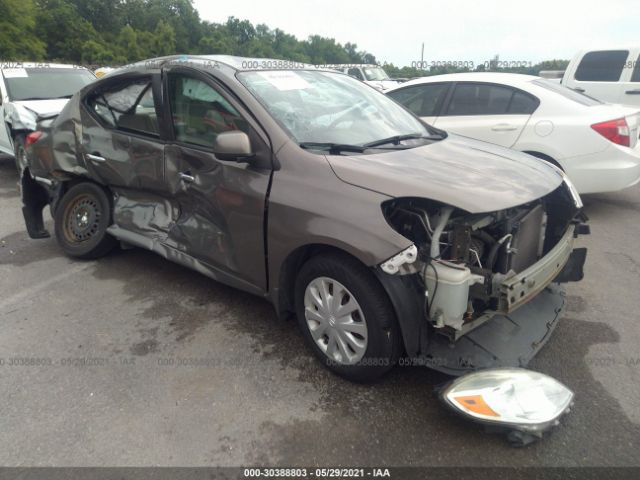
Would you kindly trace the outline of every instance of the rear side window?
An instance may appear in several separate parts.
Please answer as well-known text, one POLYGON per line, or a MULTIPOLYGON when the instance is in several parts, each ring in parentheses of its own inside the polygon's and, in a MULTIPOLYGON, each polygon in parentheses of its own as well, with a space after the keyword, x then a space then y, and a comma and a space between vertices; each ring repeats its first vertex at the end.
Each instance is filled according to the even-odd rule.
POLYGON ((616 82, 620 80, 621 75, 629 54, 628 50, 609 50, 607 51, 596 51, 585 54, 578 67, 575 74, 575 79, 579 81, 606 82, 616 82))
POLYGON ((230 103, 210 85, 198 79, 178 73, 179 74, 169 74, 169 97, 176 140, 180 142, 207 147, 212 147, 218 134, 226 131, 239 130, 249 133, 250 129, 247 123, 230 103))
POLYGON ((631 81, 634 82, 640 82, 640 55, 637 60, 635 62, 633 66, 634 69, 632 75, 631 81))
POLYGON ((433 84, 413 86, 391 92, 387 95, 403 105, 415 114, 419 116, 433 116, 437 115, 437 111, 447 92, 450 84, 445 83, 433 84))
POLYGON ((531 114, 537 106, 537 99, 509 87, 492 84, 470 83, 459 83, 455 88, 445 115, 451 116, 491 115, 512 114, 531 114))
POLYGON ((88 98, 89 108, 107 125, 121 130, 155 136, 159 136, 158 122, 150 79, 117 84, 119 85, 112 88, 95 93, 88 98))
POLYGON ((507 114, 525 114, 529 115, 533 113, 536 109, 539 104, 539 100, 531 95, 524 93, 525 92, 514 91, 511 101, 507 110, 507 114))

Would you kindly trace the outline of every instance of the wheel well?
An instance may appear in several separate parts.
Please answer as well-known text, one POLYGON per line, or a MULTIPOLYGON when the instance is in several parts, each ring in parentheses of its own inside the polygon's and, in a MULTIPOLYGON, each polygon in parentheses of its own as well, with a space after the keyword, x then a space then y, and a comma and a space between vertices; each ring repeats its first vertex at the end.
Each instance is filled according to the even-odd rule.
POLYGON ((311 258, 320 254, 337 253, 348 256, 362 263, 359 259, 342 249, 332 246, 324 244, 310 244, 298 248, 289 254, 283 264, 280 272, 278 290, 278 313, 285 318, 295 313, 294 300, 294 290, 297 273, 305 262, 311 258))
POLYGON ((538 158, 546 161, 554 165, 564 171, 564 168, 553 158, 543 153, 534 151, 526 151, 522 152, 538 158))
MULTIPOLYGON (((408 275, 385 275, 381 270, 375 269, 371 272, 389 298, 396 316, 402 337, 402 346, 407 354, 415 356, 426 343, 427 332, 423 325, 423 305, 421 299, 424 293, 417 290, 414 276, 408 275)), ((358 258, 339 248, 323 244, 311 244, 299 248, 293 251, 283 263, 280 274, 277 303, 277 312, 281 318, 288 318, 295 315, 295 305, 294 290, 297 273, 305 262, 311 258, 320 254, 335 253, 346 255, 364 265, 358 258)))
POLYGON ((60 182, 60 186, 56 196, 51 199, 51 204, 52 210, 54 213, 63 196, 74 186, 81 183, 92 183, 103 189, 109 199, 112 213, 113 213, 114 201, 113 192, 107 187, 86 177, 71 175, 68 176, 70 177, 60 182))

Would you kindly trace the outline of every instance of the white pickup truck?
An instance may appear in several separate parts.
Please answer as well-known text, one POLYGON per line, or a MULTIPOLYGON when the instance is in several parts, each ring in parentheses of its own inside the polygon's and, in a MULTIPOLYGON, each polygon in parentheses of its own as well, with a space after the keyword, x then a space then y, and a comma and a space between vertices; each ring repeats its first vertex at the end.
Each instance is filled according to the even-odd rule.
POLYGON ((398 85, 402 82, 401 81, 390 78, 383 68, 377 65, 369 64, 340 64, 331 67, 339 71, 340 71, 360 80, 378 90, 385 91, 398 85))
POLYGON ((640 46, 617 48, 584 50, 575 55, 569 64, 561 81, 562 85, 607 103, 613 103, 627 105, 640 108, 640 46))

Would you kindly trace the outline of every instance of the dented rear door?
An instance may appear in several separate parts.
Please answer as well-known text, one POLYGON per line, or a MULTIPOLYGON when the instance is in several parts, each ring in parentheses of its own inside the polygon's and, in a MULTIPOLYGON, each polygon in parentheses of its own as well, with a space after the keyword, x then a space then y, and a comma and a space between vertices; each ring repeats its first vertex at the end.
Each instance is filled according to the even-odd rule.
MULTIPOLYGON (((103 83, 97 88, 86 96, 81 114, 82 124, 81 154, 89 171, 97 180, 112 187, 160 191, 165 188, 164 167, 164 144, 160 137, 160 125, 154 102, 153 74, 127 76, 103 83)), ((157 81, 159 87, 159 75, 157 81)))

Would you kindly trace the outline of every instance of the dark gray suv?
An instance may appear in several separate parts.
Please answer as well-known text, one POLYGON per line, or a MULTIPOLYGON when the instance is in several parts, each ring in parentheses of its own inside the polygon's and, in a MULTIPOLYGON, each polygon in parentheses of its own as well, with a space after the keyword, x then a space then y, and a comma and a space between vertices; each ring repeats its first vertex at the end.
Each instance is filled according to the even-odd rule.
POLYGON ((32 238, 46 237, 41 210, 49 203, 54 216, 57 241, 69 256, 88 259, 106 255, 118 242, 148 249, 214 279, 268 299, 282 316, 295 315, 311 348, 330 369, 353 380, 364 381, 380 375, 399 362, 425 365, 452 374, 499 365, 525 365, 548 339, 566 303, 560 283, 581 279, 586 249, 573 249, 574 237, 587 231, 578 195, 561 171, 529 156, 434 129, 384 95, 342 73, 283 61, 214 56, 161 58, 128 66, 99 80, 76 94, 57 118, 41 125, 28 141, 30 162, 21 179, 26 226, 32 238))

